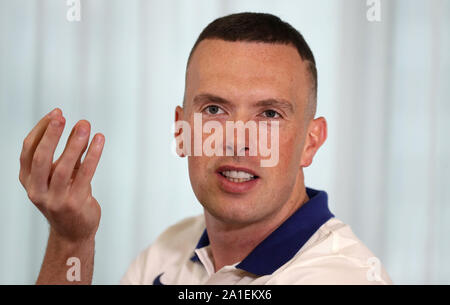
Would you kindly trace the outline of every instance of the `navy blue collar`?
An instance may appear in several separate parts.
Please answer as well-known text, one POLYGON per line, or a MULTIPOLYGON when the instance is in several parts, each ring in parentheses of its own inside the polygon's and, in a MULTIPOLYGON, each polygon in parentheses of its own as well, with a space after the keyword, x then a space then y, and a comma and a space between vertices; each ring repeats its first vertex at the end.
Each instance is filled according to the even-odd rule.
MULTIPOLYGON (((327 221, 334 216, 328 209, 328 197, 326 191, 320 191, 309 188, 305 189, 310 200, 303 205, 282 224, 265 239, 240 263, 235 267, 260 276, 271 274, 291 259, 318 229, 327 221)), ((195 249, 203 248, 209 244, 209 239, 206 229, 205 229, 195 249)), ((195 253, 191 261, 200 261, 195 253)))

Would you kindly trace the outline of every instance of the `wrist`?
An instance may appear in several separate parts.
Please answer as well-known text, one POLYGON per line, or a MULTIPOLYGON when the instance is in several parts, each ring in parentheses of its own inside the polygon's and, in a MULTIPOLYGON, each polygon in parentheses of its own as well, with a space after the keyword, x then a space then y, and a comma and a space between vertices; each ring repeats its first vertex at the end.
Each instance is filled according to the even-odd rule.
POLYGON ((60 235, 59 233, 52 229, 50 229, 49 240, 49 246, 51 245, 54 250, 60 252, 65 252, 68 254, 81 251, 80 250, 93 248, 95 244, 95 235, 89 236, 84 237, 79 239, 70 239, 66 237, 60 235))

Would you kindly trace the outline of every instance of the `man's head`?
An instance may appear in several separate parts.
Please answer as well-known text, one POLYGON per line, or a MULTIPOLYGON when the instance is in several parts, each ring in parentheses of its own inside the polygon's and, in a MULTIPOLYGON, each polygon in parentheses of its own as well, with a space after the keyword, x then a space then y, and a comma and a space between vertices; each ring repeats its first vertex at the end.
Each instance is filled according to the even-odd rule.
POLYGON ((310 79, 310 88, 306 114, 310 117, 314 117, 317 105, 317 72, 315 60, 311 50, 301 34, 289 24, 283 21, 278 17, 270 14, 260 13, 251 13, 247 12, 243 13, 234 14, 219 18, 208 25, 201 33, 197 39, 190 53, 187 64, 188 68, 194 52, 199 44, 206 39, 217 39, 232 42, 259 42, 271 44, 279 44, 290 45, 295 48, 307 67, 310 79))
MULTIPOLYGON (((313 54, 300 33, 291 26, 273 15, 254 13, 242 13, 219 18, 207 26, 199 36, 189 56, 186 74, 186 86, 183 107, 176 108, 176 120, 183 120, 194 126, 194 113, 202 113, 204 123, 214 120, 225 126, 226 121, 266 122, 270 133, 275 122, 279 127, 279 162, 275 167, 259 167, 262 156, 190 156, 188 163, 191 183, 195 194, 208 213, 214 217, 228 223, 248 224, 272 217, 279 212, 294 206, 304 192, 303 167, 309 166, 314 155, 326 138, 326 121, 322 118, 314 119, 316 104, 317 76, 313 54), (250 179, 245 172, 255 176, 250 179)), ((221 144, 223 150, 229 149, 231 145, 226 140, 221 144)), ((251 139, 246 138, 245 148, 251 139)))

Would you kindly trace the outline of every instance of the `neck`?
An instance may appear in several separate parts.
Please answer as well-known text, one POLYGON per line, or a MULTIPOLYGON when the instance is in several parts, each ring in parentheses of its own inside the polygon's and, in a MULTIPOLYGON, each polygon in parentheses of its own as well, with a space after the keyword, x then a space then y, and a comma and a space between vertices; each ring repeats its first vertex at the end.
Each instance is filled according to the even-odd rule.
POLYGON ((214 261, 214 266, 216 272, 225 266, 232 265, 241 261, 250 254, 252 250, 276 229, 287 219, 305 203, 309 200, 304 185, 302 181, 302 187, 295 189, 299 190, 278 210, 274 214, 259 221, 248 224, 235 224, 225 223, 210 214, 205 209, 205 218, 211 250, 214 261))

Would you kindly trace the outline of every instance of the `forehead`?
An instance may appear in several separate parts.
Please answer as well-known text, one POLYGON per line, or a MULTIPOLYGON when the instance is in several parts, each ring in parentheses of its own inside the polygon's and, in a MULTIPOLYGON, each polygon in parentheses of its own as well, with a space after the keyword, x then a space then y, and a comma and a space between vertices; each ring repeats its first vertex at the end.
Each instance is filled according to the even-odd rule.
POLYGON ((193 54, 187 70, 186 81, 186 96, 189 103, 192 99, 194 94, 201 93, 213 93, 232 100, 259 98, 282 98, 294 101, 302 101, 307 95, 309 83, 306 66, 294 46, 290 45, 262 43, 256 42, 231 42, 215 39, 208 39, 200 42, 193 54))

